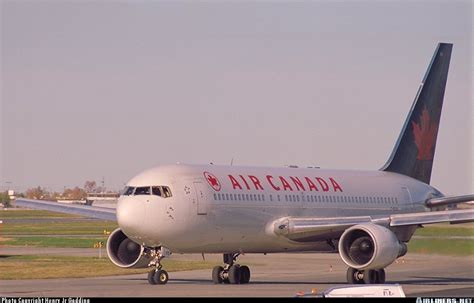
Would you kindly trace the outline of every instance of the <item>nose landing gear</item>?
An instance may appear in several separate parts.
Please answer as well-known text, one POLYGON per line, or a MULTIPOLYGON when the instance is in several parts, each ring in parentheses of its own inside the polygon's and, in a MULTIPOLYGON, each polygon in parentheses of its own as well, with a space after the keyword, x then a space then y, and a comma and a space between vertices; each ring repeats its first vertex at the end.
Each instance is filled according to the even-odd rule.
POLYGON ((153 285, 160 284, 166 284, 168 281, 168 275, 167 271, 160 269, 159 270, 158 268, 153 270, 148 273, 148 280, 149 284, 153 285))
POLYGON ((172 254, 168 249, 164 247, 159 248, 155 248, 151 253, 153 257, 148 266, 153 268, 148 274, 148 280, 149 284, 153 285, 160 284, 167 284, 169 277, 167 271, 162 269, 161 260, 166 257, 172 254))
POLYGON ((228 254, 223 254, 223 258, 225 266, 217 266, 213 268, 212 275, 212 280, 214 284, 222 284, 220 283, 229 284, 245 284, 249 283, 250 279, 250 271, 249 267, 244 265, 234 264, 236 260, 240 253, 226 253, 228 254))
POLYGON ((384 284, 385 282, 385 271, 384 269, 372 270, 359 270, 352 268, 348 268, 346 278, 347 276, 347 282, 351 284, 384 284))

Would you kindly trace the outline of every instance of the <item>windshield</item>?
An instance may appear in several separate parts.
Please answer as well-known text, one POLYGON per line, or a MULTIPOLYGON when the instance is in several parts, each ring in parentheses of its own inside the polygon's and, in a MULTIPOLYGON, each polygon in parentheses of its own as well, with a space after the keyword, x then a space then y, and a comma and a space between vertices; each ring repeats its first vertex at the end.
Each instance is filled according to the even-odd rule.
POLYGON ((135 191, 134 195, 150 195, 150 187, 148 186, 146 187, 137 187, 135 191))
POLYGON ((123 191, 122 195, 126 196, 137 195, 154 195, 159 196, 163 198, 167 198, 172 196, 171 189, 167 186, 150 186, 134 187, 128 186, 123 189, 123 191))

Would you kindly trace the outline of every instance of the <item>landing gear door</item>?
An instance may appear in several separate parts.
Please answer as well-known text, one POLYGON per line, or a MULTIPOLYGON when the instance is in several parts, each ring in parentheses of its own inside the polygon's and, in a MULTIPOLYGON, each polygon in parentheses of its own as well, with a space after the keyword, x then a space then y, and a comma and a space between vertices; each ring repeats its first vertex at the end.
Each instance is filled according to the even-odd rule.
POLYGON ((206 196, 206 192, 205 187, 202 182, 193 182, 197 200, 197 215, 206 215, 207 213, 208 200, 206 196))

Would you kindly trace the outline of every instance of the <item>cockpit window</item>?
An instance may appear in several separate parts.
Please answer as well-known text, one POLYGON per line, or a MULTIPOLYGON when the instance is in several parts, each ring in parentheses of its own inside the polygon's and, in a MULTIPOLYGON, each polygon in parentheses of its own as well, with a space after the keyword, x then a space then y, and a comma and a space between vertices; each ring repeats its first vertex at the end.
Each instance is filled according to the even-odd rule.
POLYGON ((135 187, 125 187, 125 189, 123 191, 123 195, 132 195, 135 189, 135 187))
POLYGON ((162 188, 164 195, 165 199, 167 197, 171 197, 171 191, 169 187, 165 186, 162 187, 162 188))
POLYGON ((132 187, 128 186, 123 189, 123 191, 122 195, 126 196, 135 195, 155 195, 160 197, 167 198, 172 196, 170 188, 167 186, 152 186, 132 187))
POLYGON ((150 195, 150 188, 149 186, 147 187, 137 187, 135 191, 134 195, 150 195))
POLYGON ((161 186, 153 186, 152 189, 152 193, 153 195, 162 196, 161 190, 161 186))
POLYGON ((152 186, 152 194, 155 195, 165 198, 171 197, 172 196, 170 188, 166 186, 152 186))

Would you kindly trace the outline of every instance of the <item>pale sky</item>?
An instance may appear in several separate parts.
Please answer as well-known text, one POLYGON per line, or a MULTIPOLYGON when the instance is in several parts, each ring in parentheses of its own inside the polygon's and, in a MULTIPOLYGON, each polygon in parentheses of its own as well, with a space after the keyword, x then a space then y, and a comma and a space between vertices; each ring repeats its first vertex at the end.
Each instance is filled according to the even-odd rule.
POLYGON ((107 188, 119 190, 133 176, 143 170, 157 165, 175 163, 204 163, 246 165, 271 166, 296 165, 343 169, 379 169, 389 156, 438 42, 454 43, 431 183, 445 194, 465 194, 474 192, 473 172, 472 21, 472 3, 468 1, 300 1, 202 1, 9 1, 1 0, 1 162, 0 189, 8 186, 21 190, 38 185, 57 190, 104 178, 107 188))

